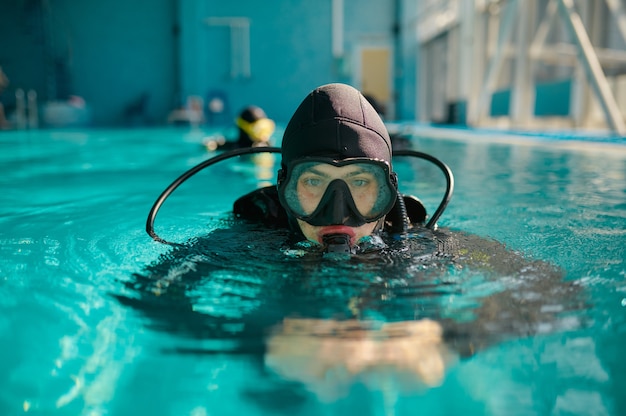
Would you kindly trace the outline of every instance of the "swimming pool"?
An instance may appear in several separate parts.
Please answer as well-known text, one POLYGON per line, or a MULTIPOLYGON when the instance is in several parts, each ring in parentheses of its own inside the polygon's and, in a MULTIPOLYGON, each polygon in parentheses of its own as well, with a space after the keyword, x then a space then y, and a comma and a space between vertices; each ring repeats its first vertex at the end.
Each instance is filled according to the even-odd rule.
MULTIPOLYGON (((504 243, 510 251, 563 270, 542 281, 533 271, 507 274, 443 265, 433 268, 407 262, 419 283, 400 276, 380 282, 378 268, 405 266, 400 259, 361 263, 331 260, 314 263, 273 249, 262 231, 253 230, 255 241, 230 252, 228 244, 237 241, 236 231, 198 245, 203 252, 172 256, 170 247, 152 241, 144 231, 147 213, 160 192, 184 171, 209 157, 199 144, 203 132, 182 129, 0 132, 0 306, 0 331, 3 341, 0 362, 0 414, 224 415, 329 414, 396 415, 626 414, 626 360, 622 359, 626 338, 626 144, 613 141, 580 144, 576 141, 416 129, 411 145, 446 161, 456 175, 455 195, 438 225, 504 243), (465 324, 463 333, 451 339, 462 345, 473 329, 503 335, 481 346, 481 336, 466 344, 471 351, 464 355, 455 354, 455 346, 430 342, 439 336, 430 319, 439 318, 465 324), (319 325, 364 300, 371 302, 367 324, 319 325), (384 324, 393 315, 413 314, 416 322, 400 325, 384 324), (243 327, 261 328, 287 317, 278 332, 242 331, 243 327), (381 356, 389 356, 380 367, 367 366, 381 356), (401 372, 395 364, 414 366, 415 371, 401 372), (208 256, 201 262, 193 262, 194 256, 208 256), (399 341, 383 346, 381 340, 399 341)), ((168 240, 183 241, 229 225, 224 216, 236 197, 272 181, 277 160, 259 157, 254 165, 245 160, 204 171, 183 185, 164 206, 156 222, 158 232, 168 240)), ((402 191, 419 195, 431 213, 441 197, 442 178, 428 168, 399 161, 402 191)))

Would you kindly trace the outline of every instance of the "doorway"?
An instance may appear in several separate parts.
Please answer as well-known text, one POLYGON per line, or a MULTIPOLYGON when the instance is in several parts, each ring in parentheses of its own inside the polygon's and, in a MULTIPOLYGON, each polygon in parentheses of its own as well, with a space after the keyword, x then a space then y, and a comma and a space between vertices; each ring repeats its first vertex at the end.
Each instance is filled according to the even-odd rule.
POLYGON ((391 82, 391 53, 389 48, 385 47, 363 47, 360 53, 360 88, 362 92, 371 103, 384 118, 392 118, 394 110, 392 101, 391 82))

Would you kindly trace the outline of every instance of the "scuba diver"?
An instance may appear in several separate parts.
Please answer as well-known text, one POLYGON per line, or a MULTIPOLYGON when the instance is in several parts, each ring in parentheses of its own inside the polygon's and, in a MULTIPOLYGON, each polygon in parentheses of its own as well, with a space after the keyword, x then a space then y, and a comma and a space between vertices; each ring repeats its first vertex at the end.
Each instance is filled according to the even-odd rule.
MULTIPOLYGON (((451 197, 453 186, 452 172, 444 163, 429 155, 420 152, 405 150, 393 152, 391 140, 383 121, 375 109, 357 89, 345 84, 333 83, 316 88, 302 102, 293 115, 286 128, 280 149, 271 147, 239 149, 215 157, 191 169, 169 186, 159 198, 150 212, 146 229, 155 240, 168 243, 155 233, 153 225, 158 210, 167 197, 184 181, 202 169, 224 159, 250 153, 269 152, 282 153, 281 168, 278 173, 277 184, 258 189, 240 198, 234 203, 233 212, 236 218, 281 228, 288 228, 296 239, 306 240, 328 252, 356 253, 364 250, 363 242, 368 248, 385 246, 380 237, 384 233, 401 234, 418 225, 433 229, 451 197), (439 167, 447 178, 447 187, 444 197, 435 213, 429 218, 426 210, 418 198, 401 194, 398 190, 398 179, 392 165, 392 155, 424 158, 439 167)), ((259 111, 244 111, 239 123, 242 136, 256 123, 263 121, 267 128, 269 119, 259 118, 253 123, 248 115, 263 116, 259 111)), ((236 143, 251 143, 245 137, 236 143)))
POLYGON ((392 144, 385 125, 375 109, 359 91, 345 84, 329 84, 316 89, 307 96, 294 113, 285 130, 281 148, 282 161, 276 186, 255 191, 239 199, 234 206, 234 214, 240 218, 288 223, 290 229, 310 241, 326 247, 331 251, 353 252, 360 241, 366 237, 379 234, 384 228, 398 232, 402 223, 407 221, 413 224, 423 223, 427 213, 418 199, 397 194, 398 179, 392 167, 392 144), (390 215, 386 223, 386 216, 392 212, 397 215, 390 215))
POLYGON ((275 129, 275 124, 273 120, 269 119, 263 109, 257 106, 249 106, 243 109, 235 121, 238 129, 238 140, 226 140, 224 136, 206 138, 203 143, 207 150, 211 151, 220 150, 231 150, 241 148, 264 146, 269 146, 270 139, 275 129))

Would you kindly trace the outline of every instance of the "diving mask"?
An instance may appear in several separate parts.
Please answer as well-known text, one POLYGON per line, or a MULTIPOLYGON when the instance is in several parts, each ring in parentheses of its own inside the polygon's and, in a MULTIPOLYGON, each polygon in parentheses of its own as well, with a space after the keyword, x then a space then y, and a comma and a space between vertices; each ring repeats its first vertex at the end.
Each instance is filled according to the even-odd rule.
POLYGON ((254 142, 265 142, 269 141, 270 137, 273 133, 275 129, 275 124, 273 120, 266 118, 262 118, 257 120, 253 122, 249 122, 240 117, 236 121, 237 126, 241 128, 250 138, 254 142))
MULTIPOLYGON (((391 173, 388 163, 380 160, 359 158, 336 161, 306 158, 293 163, 289 168, 284 178, 279 178, 278 190, 281 203, 291 215, 314 226, 341 225, 356 227, 380 219, 390 211, 395 203, 397 192, 397 181, 395 173, 391 173)), ((282 170, 278 177, 283 175, 282 170)))

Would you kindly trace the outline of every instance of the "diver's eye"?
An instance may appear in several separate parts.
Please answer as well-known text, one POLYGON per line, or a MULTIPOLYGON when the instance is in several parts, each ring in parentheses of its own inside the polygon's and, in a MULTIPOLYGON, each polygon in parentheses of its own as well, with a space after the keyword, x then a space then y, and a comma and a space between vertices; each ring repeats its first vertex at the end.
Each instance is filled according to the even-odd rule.
POLYGON ((322 185, 322 181, 320 178, 316 177, 303 177, 301 180, 302 184, 308 187, 318 187, 322 185))
POLYGON ((371 180, 360 178, 356 179, 351 180, 351 185, 355 187, 365 187, 365 186, 369 185, 370 181, 371 180))

